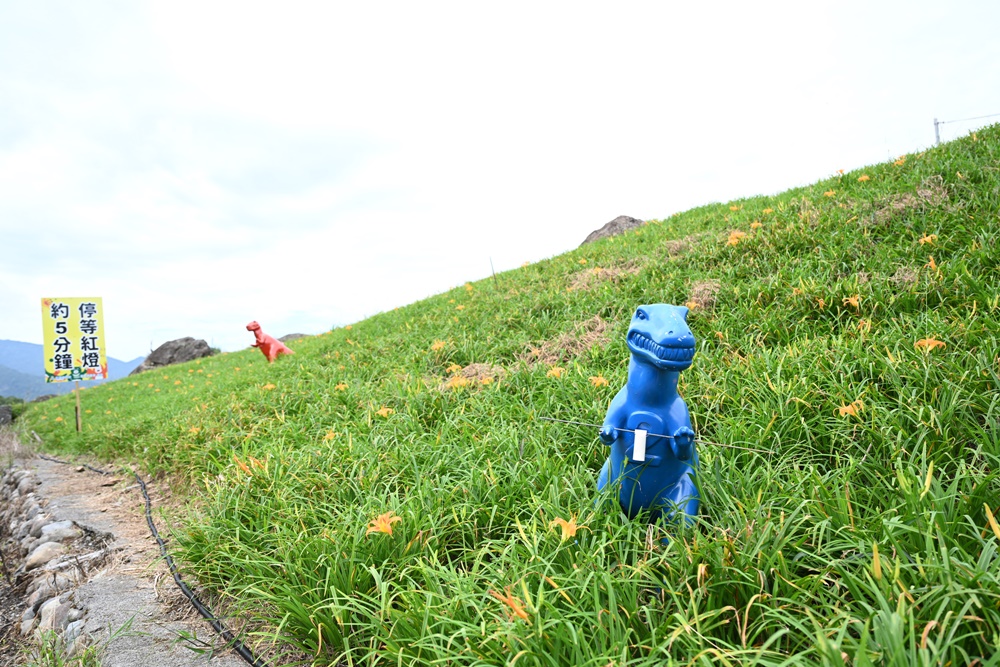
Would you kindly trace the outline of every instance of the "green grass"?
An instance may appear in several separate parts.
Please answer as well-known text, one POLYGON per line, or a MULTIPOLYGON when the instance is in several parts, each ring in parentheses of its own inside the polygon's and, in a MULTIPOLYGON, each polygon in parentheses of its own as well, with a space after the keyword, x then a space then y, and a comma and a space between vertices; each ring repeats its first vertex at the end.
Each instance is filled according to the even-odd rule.
POLYGON ((893 163, 876 165, 778 195, 704 206, 601 242, 292 344, 296 354, 269 366, 257 350, 230 353, 85 391, 85 432, 74 433, 71 396, 32 406, 22 418, 54 451, 141 463, 149 473, 170 473, 190 490, 191 510, 179 518, 174 547, 189 574, 256 622, 256 641, 292 661, 320 665, 720 665, 926 665, 993 664, 1000 639, 1000 527, 991 527, 985 504, 997 511, 1000 398, 1000 128, 995 127, 893 163), (694 527, 670 529, 624 520, 613 498, 597 496, 594 481, 607 453, 594 429, 542 422, 542 416, 598 423, 626 375, 625 329, 636 304, 685 301, 701 298, 688 320, 699 342, 694 365, 680 379, 700 439, 702 514, 694 527), (451 365, 501 366, 505 372, 491 383, 444 389, 451 365), (551 343, 597 315, 608 325, 607 337, 588 348, 568 349, 551 343), (556 378, 547 364, 520 364, 527 350, 548 342, 564 372, 556 378), (399 517, 391 534, 367 533, 371 520, 388 511, 399 517), (573 517, 585 527, 565 541, 551 521, 573 517), (929 338, 946 346, 916 347, 929 338), (763 454, 719 445, 764 449, 763 454))

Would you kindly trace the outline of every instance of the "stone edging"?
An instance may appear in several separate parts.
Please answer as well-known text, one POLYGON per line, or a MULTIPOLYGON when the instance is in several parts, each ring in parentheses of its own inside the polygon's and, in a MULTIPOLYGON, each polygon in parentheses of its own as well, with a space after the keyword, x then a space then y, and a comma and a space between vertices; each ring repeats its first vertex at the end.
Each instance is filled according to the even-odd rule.
POLYGON ((62 520, 46 511, 47 502, 34 493, 41 482, 33 472, 16 463, 0 479, 0 549, 4 558, 16 556, 17 566, 5 561, 3 565, 5 578, 12 588, 6 594, 20 596, 24 607, 20 624, 20 635, 27 637, 33 634, 38 637, 47 632, 55 632, 67 656, 73 656, 92 643, 92 638, 82 631, 88 610, 76 600, 76 589, 87 581, 89 573, 101 567, 114 550, 110 546, 112 535, 73 521, 62 520))

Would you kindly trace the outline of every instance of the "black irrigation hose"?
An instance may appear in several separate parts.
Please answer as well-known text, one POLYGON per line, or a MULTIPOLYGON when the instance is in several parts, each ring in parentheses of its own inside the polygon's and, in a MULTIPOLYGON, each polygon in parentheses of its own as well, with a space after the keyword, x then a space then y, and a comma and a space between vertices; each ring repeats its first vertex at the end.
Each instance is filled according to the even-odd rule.
MULTIPOLYGON (((237 638, 228 630, 225 626, 195 595, 182 580, 173 560, 167 551, 165 543, 159 534, 152 517, 152 507, 146 484, 137 472, 133 470, 133 474, 141 489, 145 502, 145 514, 148 525, 153 536, 159 545, 161 553, 165 560, 176 584, 200 614, 210 623, 213 628, 241 658, 253 667, 267 667, 267 664, 258 658, 237 638)), ((39 454, 39 458, 61 464, 70 465, 76 464, 39 454)), ((86 464, 81 464, 90 470, 103 475, 111 475, 111 472, 98 469, 86 464)))

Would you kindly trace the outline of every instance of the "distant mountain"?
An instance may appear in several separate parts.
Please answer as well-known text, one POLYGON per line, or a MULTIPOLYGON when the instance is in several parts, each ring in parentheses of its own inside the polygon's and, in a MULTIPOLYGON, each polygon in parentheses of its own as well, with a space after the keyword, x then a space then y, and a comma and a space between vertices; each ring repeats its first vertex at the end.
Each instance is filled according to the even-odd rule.
MULTIPOLYGON (((75 383, 45 383, 43 352, 43 345, 7 340, 0 340, 0 396, 10 396, 30 400, 46 394, 61 394, 71 392, 75 383)), ((108 357, 108 380, 124 378, 143 361, 144 357, 139 357, 130 361, 123 361, 108 357)), ((85 382, 80 386, 93 386, 104 381, 99 380, 85 382)))

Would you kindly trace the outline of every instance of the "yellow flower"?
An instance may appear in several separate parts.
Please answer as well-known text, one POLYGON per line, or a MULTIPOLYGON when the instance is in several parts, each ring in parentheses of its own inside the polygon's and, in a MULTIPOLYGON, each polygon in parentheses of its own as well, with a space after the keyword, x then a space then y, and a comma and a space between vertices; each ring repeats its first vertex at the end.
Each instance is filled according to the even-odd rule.
POLYGON ((324 441, 328 441, 333 439, 338 435, 335 431, 331 429, 324 435, 323 439, 324 441))
POLYGON ((919 242, 921 245, 928 244, 934 245, 935 242, 938 238, 936 234, 929 234, 919 239, 919 242))
POLYGON ((870 180, 870 176, 867 174, 861 174, 863 175, 859 176, 857 180, 860 182, 865 182, 869 180, 870 180))
POLYGON ((843 175, 844 174, 844 170, 842 169, 838 169, 837 172, 839 175, 843 175))
POLYGON ((87 408, 84 412, 88 414, 92 413, 92 410, 88 409, 87 408))
POLYGON ((554 366, 550 368, 546 375, 548 377, 560 378, 564 371, 563 367, 554 366))
POLYGON ((181 385, 183 381, 177 380, 174 383, 174 385, 181 385))
POLYGON ((353 325, 349 324, 345 326, 346 331, 347 330, 351 330, 353 325))
POLYGON ((469 378, 459 375, 455 375, 450 378, 446 384, 447 387, 452 389, 457 388, 468 386, 470 382, 469 378))
POLYGON ((700 305, 697 301, 691 300, 683 304, 691 311, 692 311, 699 307, 700 307, 700 305))
POLYGON ((438 351, 444 348, 447 344, 443 341, 437 340, 431 346, 431 351, 438 351))
POLYGON ((154 386, 154 384, 150 383, 149 385, 148 383, 148 388, 153 388, 154 386))
POLYGON ((737 244, 748 235, 746 233, 739 230, 735 230, 731 232, 727 241, 727 245, 734 246, 739 245, 737 244))
POLYGON ((581 265, 583 265, 587 264, 587 259, 583 258, 581 258, 578 263, 581 265))
POLYGON ((824 309, 826 304, 824 299, 822 298, 817 298, 817 301, 816 299, 818 305, 821 310, 824 309))
POLYGON ((339 383, 333 388, 338 391, 343 391, 347 389, 349 386, 345 383, 339 383))
POLYGON ((263 384, 262 389, 268 391, 275 389, 276 387, 277 386, 272 383, 268 383, 264 385, 263 384))
POLYGON ((859 306, 860 295, 856 295, 849 297, 843 298, 843 305, 850 305, 857 309, 859 306))
POLYGON ((828 197, 832 197, 835 195, 835 191, 833 190, 829 190, 825 192, 824 191, 824 196, 828 197))
POLYGON ((938 268, 933 256, 929 256, 929 262, 924 266, 926 266, 932 270, 936 270, 938 268))
POLYGON ((465 305, 461 304, 460 304, 456 306, 456 310, 458 310, 460 311, 465 309, 465 305))
POLYGON ((382 417, 387 417, 394 413, 394 409, 384 406, 375 413, 382 417))
POLYGON ((465 288, 467 292, 472 292, 474 288, 473 288, 472 284, 467 282, 466 284, 465 282, 465 288))
POLYGON ((154 392, 159 393, 161 390, 158 388, 157 387, 154 391, 154 392))
POLYGON ((112 414, 112 411, 110 410, 108 410, 104 413, 107 414, 112 414))
POLYGON ((590 376, 589 380, 594 387, 598 387, 607 386, 609 383, 607 379, 600 375, 595 376, 590 376))
POLYGON ((764 214, 770 214, 774 212, 772 208, 768 207, 770 208, 765 208, 763 211, 764 214))
POLYGON ((493 383, 494 382, 494 378, 488 376, 480 379, 480 384, 484 385, 488 385, 493 383))
POLYGON ((852 416, 857 416, 859 411, 864 408, 863 402, 859 399, 847 405, 842 406, 838 408, 839 416, 851 415, 852 416))
POLYGON ((762 225, 763 224, 758 221, 754 221, 750 226, 751 229, 757 229, 761 227, 762 225))
POLYGON ((939 347, 944 349, 947 344, 932 337, 930 338, 922 339, 915 342, 914 346, 918 349, 922 349, 925 351, 929 351, 939 347))
POLYGON ((234 371, 238 371, 237 372, 241 370, 240 367, 236 367, 235 366, 234 371))
POLYGON ((201 429, 200 427, 191 427, 189 430, 190 433, 195 434, 199 433, 201 429))
POLYGON ((453 363, 446 368, 446 372, 450 374, 456 373, 462 370, 462 366, 457 364, 453 363))
POLYGON ((560 527, 562 532, 561 539, 564 541, 575 536, 578 530, 583 526, 578 526, 574 515, 569 521, 558 517, 552 521, 549 525, 550 530, 556 526, 560 527))
POLYGON ((393 532, 392 524, 402 521, 401 517, 395 516, 393 512, 389 511, 378 516, 370 521, 366 534, 367 535, 374 533, 383 533, 391 536, 393 532))
POLYGON ((58 417, 56 417, 54 421, 58 422, 62 422, 63 420, 64 419, 60 416, 58 417))
POLYGON ((892 163, 896 166, 901 166, 906 163, 906 158, 905 156, 901 156, 901 157, 892 163))
POLYGON ((531 619, 528 614, 524 609, 523 604, 520 600, 512 595, 509 586, 505 588, 506 596, 492 590, 488 592, 491 596, 509 606, 508 614, 512 621, 515 617, 527 622, 531 619))
POLYGON ((730 211, 734 212, 739 210, 742 208, 741 206, 731 205, 729 208, 730 211))

